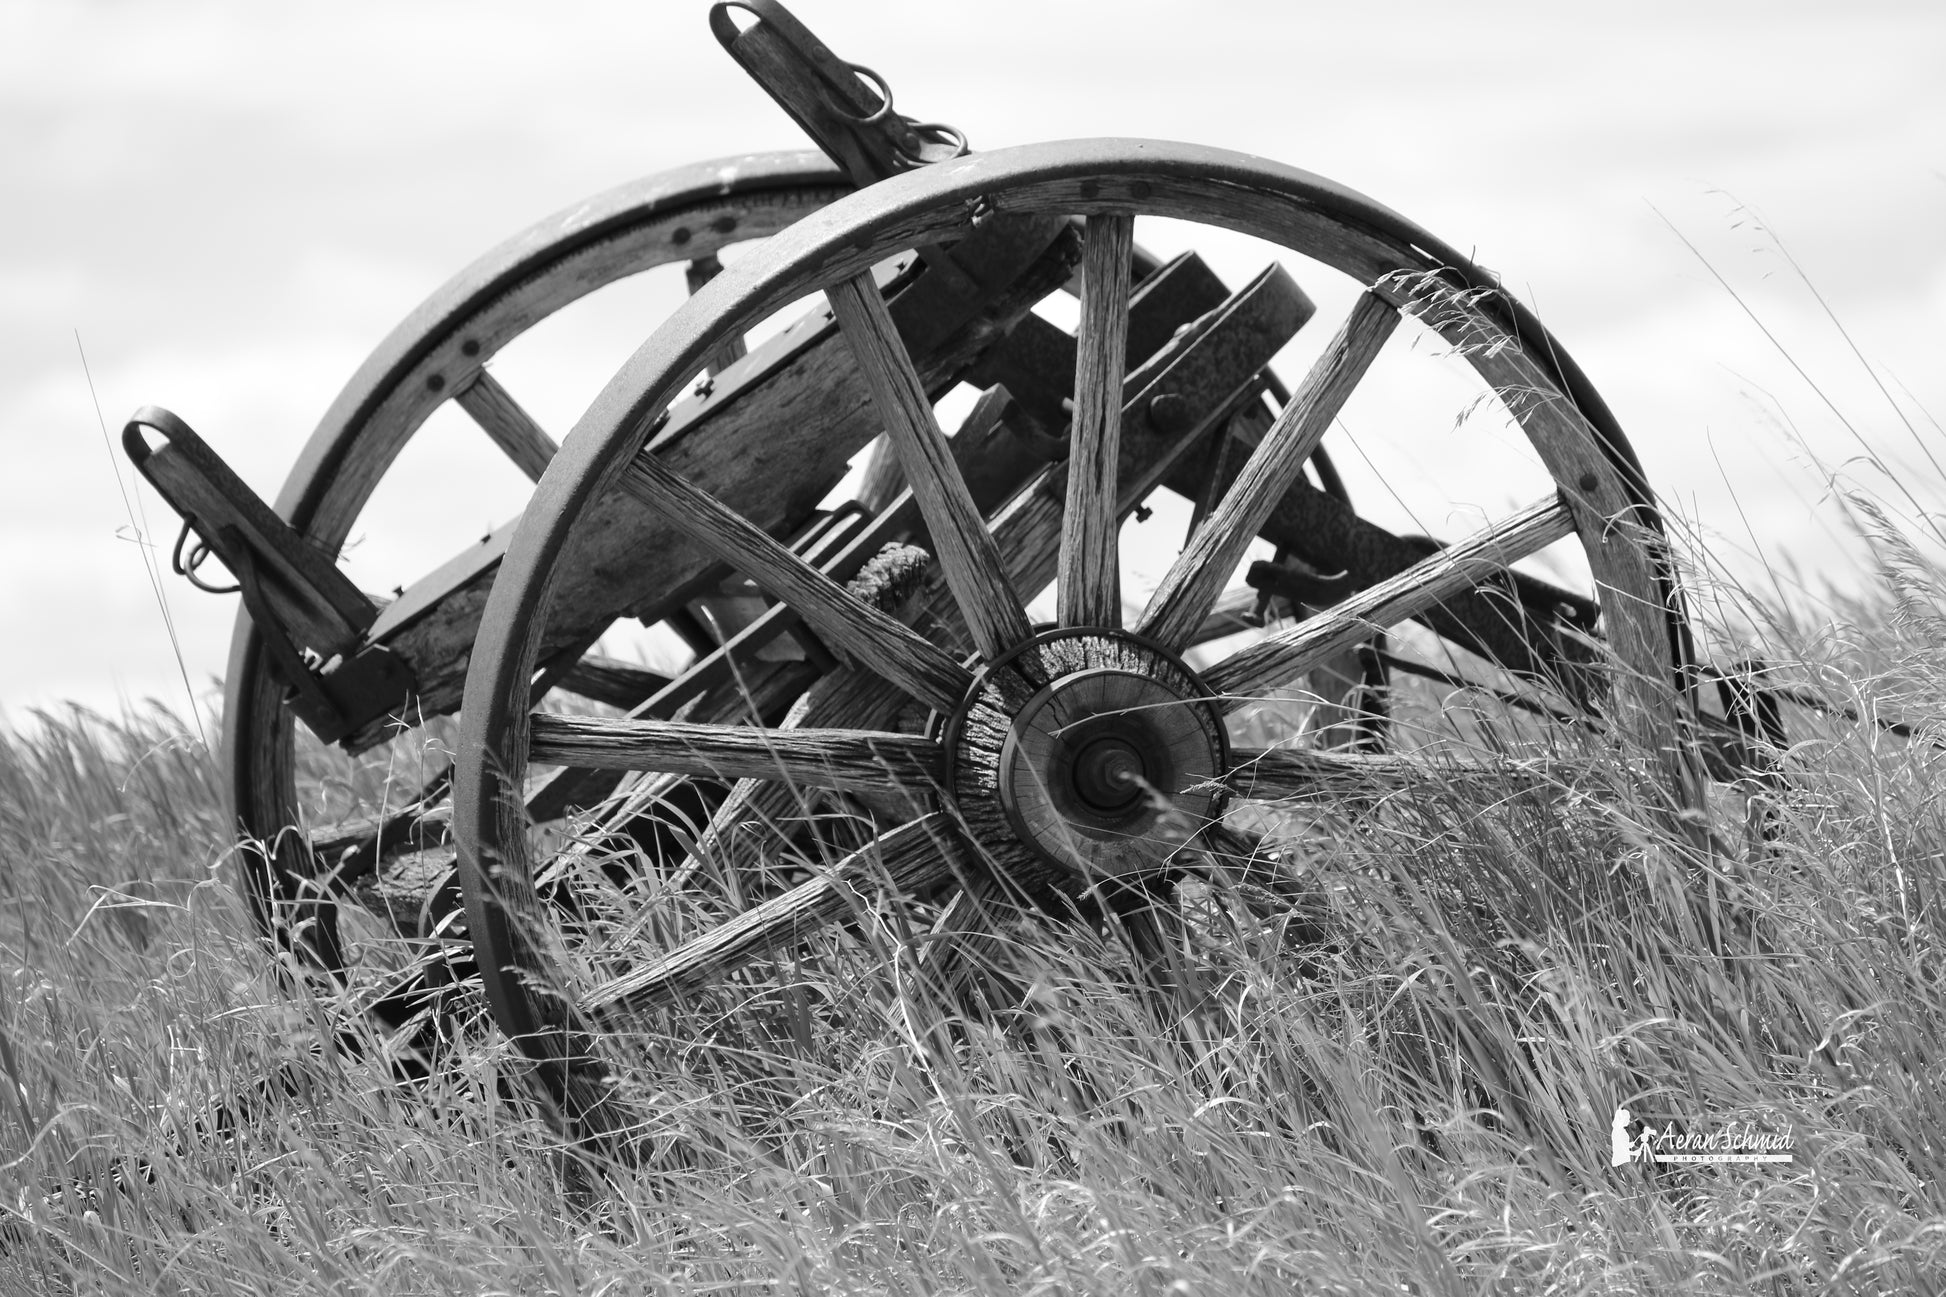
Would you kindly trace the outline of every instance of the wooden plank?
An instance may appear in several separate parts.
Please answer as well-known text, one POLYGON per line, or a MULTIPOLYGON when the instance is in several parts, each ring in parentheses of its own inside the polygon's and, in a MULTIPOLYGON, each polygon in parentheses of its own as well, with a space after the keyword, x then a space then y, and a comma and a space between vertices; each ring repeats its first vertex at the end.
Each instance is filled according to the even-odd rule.
POLYGON ((1539 502, 1373 586, 1359 592, 1330 609, 1243 650, 1204 672, 1205 681, 1224 698, 1228 711, 1265 697, 1321 662, 1434 605, 1574 531, 1573 515, 1558 495, 1539 502))
POLYGON ((531 717, 530 761, 539 763, 691 775, 728 779, 766 779, 804 786, 880 792, 900 787, 922 790, 936 787, 943 773, 943 756, 937 743, 927 737, 889 732, 825 728, 764 729, 667 721, 606 718, 538 712, 531 717))
MULTIPOLYGON (((997 384, 985 388, 949 440, 952 457, 969 492, 984 517, 1015 492, 1049 458, 1045 452, 1022 444, 1011 428, 1022 416, 1017 402, 1005 386, 997 384)), ((874 443, 857 499, 861 506, 876 513, 890 506, 908 486, 889 438, 874 443)), ((916 516, 909 540, 930 550, 931 542, 922 519, 916 516)))
POLYGON ((884 888, 905 896, 928 890, 953 878, 948 837, 953 831, 946 815, 933 813, 888 832, 809 881, 760 904, 665 956, 591 991, 582 1006, 598 1014, 648 1012, 712 985, 737 969, 807 937, 821 927, 869 903, 867 899, 884 888))
POLYGON ((511 394, 486 368, 480 368, 468 385, 456 394, 456 400, 474 421, 531 481, 538 482, 559 447, 511 394))
POLYGON ((1133 217, 1126 214, 1103 214, 1087 219, 1066 498, 1058 565, 1057 620, 1062 627, 1119 627, 1121 623, 1117 499, 1121 418, 1129 315, 1129 256, 1132 245, 1133 217))
POLYGON ((1368 292, 1360 297, 1345 322, 1257 446, 1220 503, 1194 535, 1153 594, 1136 630, 1172 650, 1180 650, 1197 630, 1277 503, 1282 499, 1397 325, 1399 315, 1387 300, 1368 292))
POLYGON ((935 557, 958 602, 977 647, 993 659, 1032 635, 1020 598, 1009 581, 984 518, 953 461, 948 441, 938 426, 926 390, 877 287, 868 275, 860 275, 827 289, 827 295, 868 386, 928 528, 935 557))

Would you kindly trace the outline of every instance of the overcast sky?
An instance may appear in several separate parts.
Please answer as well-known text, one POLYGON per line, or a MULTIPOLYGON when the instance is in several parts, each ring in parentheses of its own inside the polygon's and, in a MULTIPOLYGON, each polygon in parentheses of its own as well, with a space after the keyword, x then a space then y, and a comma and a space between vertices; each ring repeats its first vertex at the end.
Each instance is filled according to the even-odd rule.
MULTIPOLYGON (((1868 449, 1893 461, 1922 508, 1946 504, 1927 462, 1946 404, 1946 4, 1903 4, 1386 3, 1358 6, 1204 0, 1191 4, 989 0, 976 4, 801 0, 795 10, 840 53, 886 73, 905 112, 958 124, 978 147, 1101 134, 1210 142, 1296 164, 1360 189, 1476 255, 1540 310, 1616 409, 1663 493, 1718 534, 1726 562, 1759 547, 1842 585, 1851 579, 1821 475, 1799 445, 1834 465, 1868 449), (1779 239, 1856 344, 1867 370, 1779 251, 1779 239), (1711 271, 1725 278, 1806 374, 1788 364, 1711 271)), ((272 496, 319 416, 365 354, 427 293, 489 245, 582 196, 663 167, 745 150, 799 147, 794 128, 714 45, 701 2, 324 4, 0 2, 0 609, 0 709, 156 695, 180 707, 184 688, 131 528, 77 354, 78 331, 111 434, 138 404, 160 402, 187 417, 265 496, 272 496)), ((184 665, 199 689, 221 670, 233 606, 172 578, 167 589, 184 665)), ((557 432, 640 337, 606 318, 611 337, 578 350, 587 393, 535 397, 557 432)), ((518 506, 518 483, 499 480, 464 491, 468 528, 518 506)), ((160 541, 174 532, 152 501, 145 521, 160 541)), ((460 477, 418 479, 451 495, 460 477)))

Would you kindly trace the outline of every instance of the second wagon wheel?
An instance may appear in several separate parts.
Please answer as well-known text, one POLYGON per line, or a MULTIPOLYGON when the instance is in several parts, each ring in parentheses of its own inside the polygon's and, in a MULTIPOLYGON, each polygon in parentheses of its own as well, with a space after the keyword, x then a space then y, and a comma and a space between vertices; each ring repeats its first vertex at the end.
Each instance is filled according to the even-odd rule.
MULTIPOLYGON (((736 156, 659 173, 600 195, 532 226, 481 257, 433 294, 384 341, 347 384, 320 422, 274 504, 279 515, 322 553, 337 555, 384 481, 399 485, 394 469, 406 447, 440 410, 456 408, 478 425, 479 453, 503 455, 530 479, 538 479, 556 450, 554 441, 489 367, 500 352, 592 293, 665 265, 683 269, 692 289, 719 271, 725 252, 771 235, 853 188, 825 156, 799 151, 736 156)), ((264 933, 281 941, 298 925, 302 952, 337 970, 346 959, 335 906, 316 904, 368 880, 386 852, 444 838, 445 779, 398 794, 384 820, 303 828, 315 820, 299 797, 291 684, 247 610, 239 613, 228 671, 224 743, 234 808, 243 838, 245 888, 264 933)), ((368 634, 371 642, 403 661, 411 676, 381 676, 357 713, 332 718, 353 750, 457 707, 475 620, 507 537, 451 536, 459 551, 450 563, 403 587, 368 634)), ((586 660, 567 682, 584 694, 625 706, 657 683, 651 673, 586 660)), ((716 371, 742 352, 743 335, 725 333, 696 371, 716 371)), ((436 481, 420 483, 429 506, 450 494, 436 481)))
POLYGON ((1204 833, 1221 822, 1226 794, 1267 797, 1357 772, 1412 787, 1412 752, 1363 757, 1302 748, 1249 752, 1231 734, 1235 715, 1379 630, 1415 621, 1603 724, 1673 820, 1701 802, 1683 695, 1688 643, 1654 508, 1629 445, 1584 377, 1536 321, 1457 251, 1371 200, 1294 169, 1215 149, 1107 139, 1004 149, 881 183, 806 219, 698 294, 625 365, 573 432, 522 521, 485 611, 466 690, 453 812, 468 916, 493 1009, 578 1131, 614 1135, 628 1124, 628 1026, 811 937, 889 886, 924 903, 996 879, 1059 904, 1198 869, 1204 833), (760 487, 729 472, 690 481, 672 467, 696 458, 662 423, 682 381, 722 339, 794 298, 827 295, 927 526, 931 562, 916 601, 932 615, 900 621, 814 570, 730 507, 760 487), (708 551, 785 601, 848 667, 806 713, 771 729, 583 720, 533 712, 529 688, 556 588, 571 572, 592 509, 612 491, 661 510, 672 536, 708 551), (1123 368, 1126 249, 1138 216, 1242 234, 1331 267, 1358 289, 1349 315, 1242 464, 1212 473, 1222 490, 1152 590, 1124 590, 1120 521, 1202 441, 1123 368), (614 912, 564 920, 537 898, 549 860, 533 839, 520 794, 531 772, 552 763, 601 763, 859 792, 878 810, 879 831, 862 848, 666 949, 644 939, 657 926, 611 895, 614 912), (1054 213, 1086 222, 1070 453, 996 511, 978 510, 868 271, 887 256, 964 237, 994 214, 1054 213), (1302 488, 1302 465, 1395 332, 1451 347, 1530 447, 1544 486, 1531 501, 1452 545, 1406 544, 1302 488), (1258 536, 1357 572, 1356 589, 1302 600, 1328 606, 1196 668, 1187 657, 1258 536), (1606 654, 1594 653, 1567 597, 1537 596, 1507 569, 1559 542, 1578 547, 1592 578, 1606 654), (890 698, 931 713, 922 733, 898 724, 890 698), (1027 607, 1052 582, 1052 624, 1036 624, 1027 607))

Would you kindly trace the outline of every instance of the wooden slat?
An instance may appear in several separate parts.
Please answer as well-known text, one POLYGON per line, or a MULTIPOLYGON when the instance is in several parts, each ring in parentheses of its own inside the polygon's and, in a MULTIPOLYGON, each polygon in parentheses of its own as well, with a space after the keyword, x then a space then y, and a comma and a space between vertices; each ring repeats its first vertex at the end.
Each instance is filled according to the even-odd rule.
POLYGON ((1573 531, 1573 517, 1558 494, 1534 505, 1337 604, 1333 608, 1243 650, 1205 672, 1205 682, 1225 697, 1228 710, 1242 706, 1295 679, 1318 663, 1352 647, 1378 631, 1415 616, 1573 531))
POLYGON ((867 273, 827 289, 827 295, 897 452, 930 533, 934 554, 963 611, 977 648, 990 659, 1032 636, 1023 605, 1008 578, 993 539, 952 458, 948 442, 938 426, 924 388, 874 281, 867 273))
POLYGON ((441 773, 408 806, 385 815, 342 823, 313 835, 308 845, 321 870, 330 873, 336 885, 344 886, 377 870, 384 862, 396 854, 444 845, 450 838, 450 771, 441 773))
POLYGON ((589 652, 563 670, 557 686, 576 695, 626 710, 637 706, 670 685, 671 677, 626 662, 589 652))
POLYGON ((1129 318, 1129 262, 1134 218, 1126 214, 1102 214, 1087 220, 1066 500, 1058 567, 1057 620, 1063 627, 1120 627, 1117 481, 1126 346, 1129 318))
POLYGON ((674 474, 654 455, 645 452, 633 458, 622 480, 628 494, 680 521, 691 538, 795 609, 832 650, 845 654, 927 705, 948 713, 956 708, 972 683, 970 673, 945 652, 893 618, 870 606, 736 513, 674 474))
POLYGON ((1265 521, 1297 477, 1398 322, 1398 313, 1382 298, 1369 292, 1361 295, 1352 312, 1261 441, 1223 499, 1191 539, 1152 596, 1136 630, 1174 651, 1190 642, 1265 521))
POLYGON ((931 888, 954 876, 943 837, 953 831, 945 816, 933 813, 891 831, 812 880, 758 905, 657 961, 632 971, 592 992, 584 1005, 594 1012, 649 1011, 710 985, 744 965, 787 946, 850 911, 864 893, 875 893, 883 882, 905 895, 931 888))
POLYGON ((531 481, 538 482, 559 447, 489 371, 481 368, 471 383, 458 393, 455 399, 474 421, 531 481))
POLYGON ((638 770, 730 779, 767 779, 808 786, 877 792, 898 787, 925 789, 938 785, 944 765, 939 745, 924 736, 848 729, 777 729, 536 713, 531 718, 530 761, 598 769, 638 770))

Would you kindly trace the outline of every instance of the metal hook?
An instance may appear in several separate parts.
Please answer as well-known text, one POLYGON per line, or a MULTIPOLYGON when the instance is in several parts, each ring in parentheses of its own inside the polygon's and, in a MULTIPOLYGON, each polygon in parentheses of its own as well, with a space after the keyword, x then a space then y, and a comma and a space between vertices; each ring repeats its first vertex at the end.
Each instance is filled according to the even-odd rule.
POLYGON ((184 545, 192 533, 191 522, 185 518, 172 549, 171 566, 175 573, 184 577, 196 588, 212 594, 238 593, 242 588, 241 583, 225 586, 214 585, 199 576, 198 570, 212 552, 206 541, 198 534, 195 544, 185 554, 184 545))
POLYGON ((866 65, 846 62, 845 66, 874 88, 881 100, 879 107, 867 116, 859 116, 845 112, 842 108, 832 104, 832 111, 850 121, 860 125, 872 125, 886 119, 893 112, 893 94, 888 82, 878 73, 866 65))

